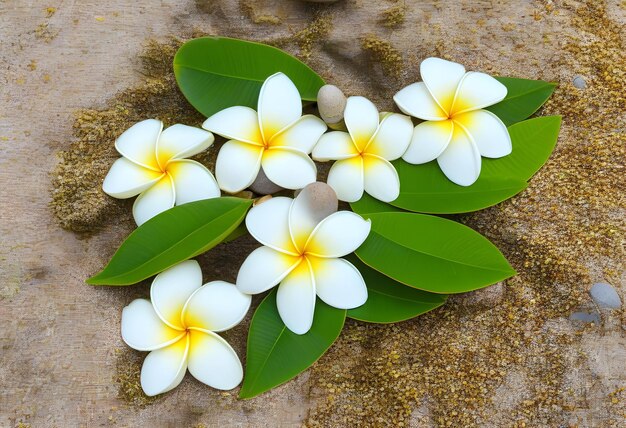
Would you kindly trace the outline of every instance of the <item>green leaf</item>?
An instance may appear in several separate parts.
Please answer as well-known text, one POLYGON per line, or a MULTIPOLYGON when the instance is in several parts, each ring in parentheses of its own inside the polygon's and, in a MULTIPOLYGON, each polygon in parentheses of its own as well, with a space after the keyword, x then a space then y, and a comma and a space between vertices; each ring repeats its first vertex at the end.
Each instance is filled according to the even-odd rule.
POLYGON ((368 298, 365 304, 357 308, 348 310, 347 316, 357 320, 375 323, 393 323, 410 319, 434 309, 444 304, 447 299, 447 295, 430 293, 407 286, 398 282, 367 266, 354 255, 350 255, 346 257, 361 273, 366 283, 368 291, 368 298))
POLYGON ((243 220, 253 200, 230 197, 222 197, 193 202, 174 207, 152 218, 134 230, 122 244, 106 267, 98 274, 88 279, 87 283, 95 285, 127 285, 136 283, 160 272, 180 262, 196 256, 214 247, 230 234, 243 220))
POLYGON ((400 178, 401 185, 399 197, 390 204, 403 209, 418 212, 440 214, 450 214, 476 211, 499 203, 522 191, 527 185, 527 180, 533 176, 547 160, 554 149, 558 136, 561 120, 561 116, 548 116, 530 119, 513 125, 508 128, 511 137, 513 149, 511 154, 499 159, 482 158, 482 170, 479 178, 473 185, 466 187, 456 185, 446 178, 435 161, 420 165, 411 165, 401 160, 393 161, 400 178))
POLYGON ((349 204, 351 208, 354 212, 363 216, 367 214, 382 212, 399 212, 404 211, 398 208, 393 206, 374 198, 365 192, 358 201, 349 204))
POLYGON ((496 77, 496 79, 506 86, 508 91, 504 100, 492 106, 485 108, 498 116, 507 126, 523 120, 529 117, 539 109, 544 104, 554 91, 556 84, 539 80, 533 80, 505 77, 496 77))
POLYGON ((290 331, 284 324, 279 316, 276 304, 276 290, 273 290, 261 303, 255 312, 250 326, 247 344, 247 355, 244 382, 239 394, 240 398, 251 398, 284 383, 304 371, 322 356, 337 338, 342 330, 346 314, 345 310, 338 309, 328 306, 317 298, 313 324, 309 332, 303 335, 298 335, 290 331))
POLYGON ((459 223, 439 217, 413 213, 378 213, 368 215, 372 222, 372 229, 366 241, 357 249, 356 254, 365 264, 391 278, 406 285, 429 292, 449 294, 466 292, 487 286, 512 276, 516 273, 501 253, 489 240, 473 230, 459 223))
POLYGON ((294 57, 277 48, 254 42, 222 37, 203 37, 186 42, 176 53, 173 66, 178 86, 189 102, 199 111, 207 117, 225 108, 237 105, 246 106, 256 109, 259 92, 265 79, 276 72, 283 72, 292 80, 298 89, 303 100, 316 101, 318 89, 325 84, 322 78, 306 65, 294 57))

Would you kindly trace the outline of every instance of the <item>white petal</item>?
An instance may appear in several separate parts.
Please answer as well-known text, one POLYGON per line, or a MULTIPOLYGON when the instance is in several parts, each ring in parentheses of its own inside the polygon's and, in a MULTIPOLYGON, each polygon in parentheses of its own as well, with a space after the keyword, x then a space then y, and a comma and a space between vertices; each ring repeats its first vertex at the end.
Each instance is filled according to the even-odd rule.
POLYGON ((376 155, 390 161, 400 158, 405 152, 411 140, 413 129, 413 125, 410 118, 404 115, 394 113, 385 115, 376 133, 365 149, 366 153, 376 155))
POLYGON ((186 203, 220 196, 220 189, 215 179, 209 170, 203 165, 195 161, 186 159, 172 161, 167 165, 167 170, 173 180, 175 191, 176 205, 180 205, 186 203))
POLYGON ((152 283, 150 291, 150 295, 152 303, 157 314, 163 321, 171 327, 178 329, 185 329, 181 315, 186 302, 193 293, 202 286, 202 271, 197 261, 193 260, 186 260, 162 272, 155 277, 152 283))
POLYGON ((476 145, 481 155, 485 157, 494 158, 499 158, 510 154, 512 150, 512 145, 510 136, 506 126, 496 115, 486 110, 476 110, 464 113, 454 116, 454 122, 462 126, 476 145))
POLYGON ((260 91, 258 104, 259 122, 262 133, 266 142, 271 140, 273 136, 286 127, 292 124, 302 116, 302 105, 300 95, 294 83, 284 74, 279 72, 267 78, 264 83, 260 91))
POLYGON ((314 273, 316 292, 322 301, 333 307, 341 309, 351 309, 363 305, 366 301, 368 296, 366 285, 362 276, 358 269, 346 260, 339 258, 328 259, 309 256, 309 260, 314 273))
POLYGON ((286 147, 271 147, 263 153, 262 164, 263 170, 267 177, 274 183, 286 189, 300 189, 307 185, 316 181, 317 171, 315 164, 307 154, 298 150, 286 147))
POLYGON ((305 153, 309 154, 322 135, 327 129, 327 125, 318 117, 311 115, 304 115, 294 123, 273 136, 268 146, 281 146, 295 148, 305 153))
POLYGON ((448 118, 446 113, 437 103, 423 82, 418 82, 409 85, 398 92, 393 98, 399 109, 404 113, 417 118, 425 120, 444 120, 448 118))
POLYGON ((291 256, 274 250, 265 246, 263 246, 251 252, 241 266, 237 276, 236 285, 241 292, 249 294, 259 294, 275 286, 300 263, 301 258, 296 256, 291 256))
POLYGON ((258 145, 263 145, 263 139, 259 127, 258 116, 256 111, 248 107, 240 106, 233 106, 216 113, 204 121, 202 127, 207 130, 226 138, 258 145))
POLYGON ((286 327, 294 333, 301 335, 307 333, 311 327, 313 321, 316 295, 314 279, 308 261, 304 260, 280 284, 277 292, 276 301, 278 311, 280 316, 286 327))
POLYGON ((318 224, 325 218, 337 211, 338 205, 338 201, 335 193, 328 185, 321 183, 316 183, 312 185, 305 187, 292 202, 289 212, 289 229, 292 240, 299 252, 302 252, 311 233, 318 224))
POLYGON ((365 220, 358 214, 348 211, 340 211, 331 215, 322 221, 313 232, 306 246, 306 252, 315 256, 333 258, 344 256, 356 250, 365 240, 370 232, 371 224, 370 220, 365 220))
POLYGON ((313 159, 324 162, 331 160, 337 160, 346 159, 358 155, 359 153, 350 136, 347 132, 337 131, 332 131, 321 136, 321 137, 313 149, 312 154, 313 159))
POLYGON ((243 377, 243 369, 240 360, 236 353, 228 343, 218 335, 208 331, 204 332, 200 331, 190 331, 190 346, 188 362, 188 368, 190 373, 198 380, 214 388, 222 390, 230 390, 237 386, 241 381, 243 377))
POLYGON ((163 348, 150 352, 145 359, 141 371, 140 380, 142 388, 145 394, 149 396, 157 395, 171 390, 180 384, 186 372, 189 347, 189 334, 182 338, 175 343, 163 348))
POLYGON ((402 157, 407 162, 413 164, 421 164, 429 162, 435 159, 444 151, 453 135, 454 125, 452 120, 446 120, 444 121, 428 121, 418 124, 414 129, 410 145, 402 157))
POLYGON ((394 200, 399 196, 400 184, 398 173, 393 165, 388 161, 382 158, 372 155, 366 155, 364 158, 364 188, 366 192, 375 198, 385 202, 390 202, 394 200))
POLYGON ((191 296, 185 306, 183 317, 188 328, 198 328, 215 332, 227 330, 239 324, 246 314, 250 306, 251 300, 250 295, 244 294, 238 290, 234 284, 229 283, 222 281, 212 281, 199 288, 191 296))
POLYGON ((358 200, 362 197, 364 188, 363 167, 363 160, 361 156, 356 156, 351 158, 338 161, 334 163, 329 172, 327 182, 335 191, 339 200, 350 202, 354 202, 358 200))
POLYGON ((243 142, 232 140, 228 140, 221 148, 216 161, 216 177, 221 189, 230 193, 236 193, 244 189, 254 182, 260 168, 262 155, 264 150, 262 146, 257 146, 243 142))
POLYGON ((361 96, 352 96, 348 98, 344 114, 344 120, 349 133, 358 149, 363 150, 378 128, 379 122, 379 114, 375 105, 369 100, 361 96))
POLYGON ((202 129, 180 124, 176 124, 164 130, 159 137, 156 149, 158 161, 162 169, 166 167, 167 162, 173 159, 181 159, 195 155, 207 149, 214 141, 214 135, 202 129))
POLYGON ((149 119, 137 123, 127 130, 116 140, 115 145, 117 151, 125 157, 134 162, 145 167, 159 171, 160 169, 156 156, 156 145, 163 126, 161 121, 153 119, 149 119))
POLYGON ((149 351, 161 348, 175 342, 182 337, 185 333, 171 328, 162 321, 157 314, 151 302, 145 299, 136 299, 123 309, 121 320, 121 334, 125 343, 132 348, 141 351, 149 351))
POLYGON ((299 254, 292 242, 289 227, 289 212, 292 202, 292 198, 280 197, 274 197, 269 200, 253 207, 248 213, 245 220, 246 226, 249 232, 257 241, 278 251, 294 255, 299 254))
POLYGON ((162 179, 138 196, 133 205, 133 216, 138 226, 164 211, 173 207, 175 203, 175 191, 170 175, 165 175, 162 179))
POLYGON ((457 184, 463 186, 468 186, 474 183, 478 179, 481 168, 481 161, 480 154, 477 148, 460 126, 454 126, 454 133, 452 138, 444 152, 436 159, 442 171, 448 179, 457 184))
POLYGON ((102 185, 103 191, 113 197, 123 199, 134 196, 146 190, 159 180, 163 175, 162 171, 157 171, 143 167, 123 157, 116 160, 111 167, 104 180, 102 185))
POLYGON ((447 114, 451 112, 453 102, 459 83, 465 74, 465 68, 460 64, 453 62, 431 57, 424 60, 420 66, 420 73, 423 80, 429 91, 443 111, 447 114))
POLYGON ((480 109, 497 103, 505 98, 507 94, 507 88, 501 83, 494 78, 486 74, 478 72, 468 72, 462 80, 459 86, 455 99, 451 114, 457 115, 467 111, 480 109))

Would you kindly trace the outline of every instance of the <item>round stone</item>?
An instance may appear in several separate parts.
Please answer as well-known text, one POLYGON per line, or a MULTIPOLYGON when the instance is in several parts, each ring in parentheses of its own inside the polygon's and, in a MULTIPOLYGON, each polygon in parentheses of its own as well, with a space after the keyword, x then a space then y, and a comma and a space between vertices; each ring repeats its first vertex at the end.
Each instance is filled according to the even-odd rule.
POLYGON ((303 201, 308 210, 311 212, 316 221, 320 221, 338 210, 338 199, 336 193, 328 184, 321 182, 315 182, 306 186, 298 192, 296 196, 299 201, 303 201))
POLYGON ((320 115, 325 122, 329 124, 335 124, 342 121, 347 100, 342 91, 337 87, 333 85, 323 85, 318 92, 317 99, 318 107, 320 115))
POLYGON ((255 180, 248 188, 255 193, 261 195, 266 195, 275 193, 284 189, 271 181, 270 181, 264 172, 262 167, 261 168, 255 180))
POLYGON ((586 82, 583 76, 582 76, 579 75, 575 76, 573 80, 573 84, 576 88, 581 89, 585 89, 586 87, 586 82))
POLYGON ((610 284, 606 283, 595 283, 591 288, 589 292, 593 300, 598 306, 602 308, 617 309, 621 307, 621 300, 617 292, 610 284))

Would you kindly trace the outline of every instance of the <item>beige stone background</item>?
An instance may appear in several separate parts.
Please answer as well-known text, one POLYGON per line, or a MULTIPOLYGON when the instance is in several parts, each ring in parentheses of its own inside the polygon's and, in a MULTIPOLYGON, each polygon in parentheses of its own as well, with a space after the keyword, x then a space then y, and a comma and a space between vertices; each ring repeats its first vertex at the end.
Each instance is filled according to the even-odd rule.
MULTIPOLYGON (((624 47, 625 1, 477 0, 443 1, 342 0, 326 6, 294 0, 101 1, 87 0, 1 0, 0 7, 0 427, 162 427, 262 426, 563 427, 626 427, 626 339, 624 311, 597 309, 587 293, 593 282, 608 281, 625 300, 624 254, 625 64, 624 47), (152 117, 198 125, 202 120, 177 92, 169 63, 179 41, 194 34, 215 34, 266 41, 294 53, 347 93, 370 96, 381 109, 392 109, 391 97, 399 88, 418 79, 418 62, 433 54, 464 63, 470 70, 558 82, 559 88, 540 114, 563 114, 563 126, 555 153, 522 194, 496 207, 459 218, 498 244, 520 275, 473 295, 452 297, 445 307, 408 322, 383 327, 348 321, 340 339, 312 369, 283 386, 250 401, 236 400, 236 391, 221 394, 187 376, 177 389, 153 400, 143 396, 137 383, 143 354, 127 349, 119 335, 120 309, 137 296, 148 296, 148 283, 125 288, 91 287, 83 281, 102 267, 133 226, 128 204, 102 196, 98 186, 114 158, 113 139, 135 120, 152 117), (596 322, 572 321, 569 316, 579 310, 598 317, 596 322)), ((207 279, 234 280, 239 264, 255 243, 243 237, 200 257, 207 279)), ((244 356, 246 322, 225 335, 244 356)), ((203 159, 210 164, 214 151, 203 159)))

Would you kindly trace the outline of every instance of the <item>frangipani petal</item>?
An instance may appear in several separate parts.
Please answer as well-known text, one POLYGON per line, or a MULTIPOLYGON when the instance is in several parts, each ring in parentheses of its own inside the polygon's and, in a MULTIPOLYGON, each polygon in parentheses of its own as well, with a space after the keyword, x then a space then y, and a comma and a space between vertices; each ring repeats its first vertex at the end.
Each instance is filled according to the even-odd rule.
POLYGON ((171 161, 168 165, 167 170, 173 180, 175 192, 176 205, 179 205, 204 199, 208 199, 220 196, 220 189, 215 179, 211 173, 204 165, 192 160, 183 159, 171 161))
POLYGON ((150 293, 151 300, 155 310, 160 319, 169 326, 176 329, 184 329, 185 325, 182 322, 181 315, 186 302, 193 293, 202 286, 202 271, 197 261, 193 260, 186 260, 158 274, 154 279, 151 286, 150 293))
POLYGON ((239 324, 246 314, 250 306, 251 300, 250 295, 244 294, 237 289, 235 285, 222 281, 212 281, 199 288, 192 294, 184 308, 183 315, 185 321, 185 325, 189 328, 198 328, 215 332, 227 330, 239 324))
POLYGON ((164 130, 159 137, 156 148, 158 161, 162 169, 165 168, 168 162, 173 159, 181 159, 195 155, 207 149, 214 141, 214 137, 211 133, 201 129, 181 124, 176 124, 164 130))
POLYGON ((132 126, 116 139, 115 146, 118 152, 128 159, 140 165, 156 171, 160 171, 159 165, 156 156, 156 147, 163 125, 161 121, 154 119, 148 119, 137 123, 132 126))
POLYGON ((439 105, 428 90, 424 82, 418 82, 409 85, 398 92, 393 98, 396 104, 401 111, 406 114, 424 120, 444 120, 448 118, 447 114, 439 105))
POLYGON ((377 108, 371 101, 364 97, 360 96, 352 96, 348 98, 344 114, 344 120, 349 133, 358 149, 363 150, 366 146, 378 128, 379 122, 379 114, 377 108))
POLYGON ((421 62, 420 68, 420 72, 422 79, 432 96, 444 112, 449 115, 451 111, 458 85, 465 74, 465 68, 460 64, 438 58, 430 57, 421 62))
POLYGON ((481 168, 481 161, 480 154, 476 146, 470 139, 464 130, 459 126, 454 126, 454 130, 453 137, 444 151, 437 159, 439 166, 448 179, 457 184, 463 186, 468 186, 474 183, 478 179, 481 168))
POLYGON ((312 115, 304 115, 291 125, 285 128, 272 137, 269 146, 280 147, 288 147, 296 149, 308 154, 310 153, 322 134, 327 130, 327 126, 324 121, 317 117, 312 115))
POLYGON ((308 258, 313 269, 317 296, 324 302, 333 307, 341 309, 351 309, 363 305, 366 301, 368 296, 366 285, 362 276, 358 270, 349 262, 343 259, 339 258, 328 259, 309 256, 308 258))
POLYGON ((453 120, 446 120, 444 121, 428 121, 418 124, 414 129, 410 145, 402 157, 407 162, 413 164, 421 164, 429 162, 435 159, 444 151, 453 135, 454 125, 453 120))
POLYGON ((309 263, 305 259, 281 282, 278 288, 276 299, 277 308, 280 316, 286 327, 294 333, 301 335, 307 333, 312 325, 314 313, 316 295, 314 278, 309 263))
POLYGON ((263 171, 272 182, 286 189, 300 189, 307 185, 316 181, 317 171, 315 164, 307 154, 299 150, 286 147, 271 147, 263 153, 262 162, 263 171))
POLYGON ((275 286, 297 266, 301 261, 301 257, 291 256, 277 251, 265 246, 263 246, 250 253, 240 268, 238 274, 236 282, 237 287, 242 293, 251 294, 259 294, 275 286))
POLYGON ((170 345, 180 339, 186 333, 174 329, 163 323, 155 311, 151 302, 145 299, 136 299, 123 309, 121 321, 121 334, 125 343, 132 348, 141 351, 150 351, 170 345))
POLYGON ((338 160, 350 158, 358 155, 359 153, 350 136, 348 133, 341 131, 332 131, 321 136, 319 140, 313 149, 312 154, 313 159, 324 162, 331 160, 338 160))
POLYGON ((293 82, 284 74, 279 72, 267 78, 264 83, 259 93, 258 110, 258 115, 261 132, 266 142, 268 142, 280 131, 284 128, 292 124, 300 118, 302 114, 302 104, 299 92, 293 82))
POLYGON ((245 220, 246 227, 251 235, 259 242, 278 251, 294 255, 298 255, 297 249, 294 247, 289 230, 289 212, 292 202, 292 198, 280 197, 274 197, 269 200, 253 207, 248 213, 245 220))
POLYGON ((230 193, 236 193, 251 185, 254 181, 259 171, 261 164, 261 159, 264 151, 263 147, 250 144, 234 140, 228 140, 221 148, 216 161, 216 177, 221 189, 230 193))
MULTIPOLYGON (((333 199, 321 192, 317 184, 305 187, 292 202, 289 211, 289 228, 292 241, 299 252, 304 251, 305 246, 311 233, 322 220, 338 210, 338 201, 335 195, 332 195, 333 199)), ((320 184, 321 188, 330 190, 327 185, 320 184)), ((330 193, 334 193, 331 189, 330 193)))
POLYGON ((481 155, 490 158, 499 158, 507 155, 512 152, 512 142, 506 126, 496 115, 486 110, 474 110, 454 116, 454 121, 462 126, 476 145, 481 155))
POLYGON ((468 111, 480 109, 497 103, 505 98, 507 94, 507 87, 494 78, 486 74, 478 72, 468 72, 460 82, 451 113, 455 115, 468 111))
POLYGON ((184 377, 187 367, 187 360, 189 348, 189 335, 185 333, 185 337, 166 347, 150 352, 145 359, 141 370, 140 381, 143 390, 146 395, 152 396, 167 392, 178 386, 184 377))
POLYGON ((228 343, 218 335, 208 331, 191 330, 190 333, 190 341, 188 363, 189 372, 198 380, 214 388, 222 390, 230 390, 237 386, 241 381, 243 377, 243 369, 240 360, 236 353, 228 343))
POLYGON ((156 183, 147 190, 138 196, 133 205, 133 216, 138 226, 162 212, 173 207, 175 203, 175 190, 170 176, 166 174, 156 183))
POLYGON ((365 152, 371 154, 378 156, 389 161, 395 160, 401 157, 405 152, 411 140, 413 129, 413 125, 410 118, 404 115, 394 113, 390 113, 383 118, 375 134, 367 146, 365 152))
POLYGON ((207 130, 224 137, 230 139, 257 145, 263 146, 263 138, 259 126, 258 116, 256 111, 248 107, 240 106, 235 106, 227 108, 216 113, 204 121, 202 127, 207 130))
POLYGON ((163 175, 162 171, 157 171, 143 167, 123 157, 116 160, 111 167, 104 180, 102 185, 103 191, 113 197, 123 199, 135 196, 149 188, 160 179, 163 175))
POLYGON ((332 166, 329 172, 327 182, 335 191, 339 200, 350 202, 356 202, 362 197, 364 189, 363 164, 363 159, 360 155, 351 158, 337 161, 332 166))
POLYGON ((364 190, 373 197, 384 202, 390 202, 394 200, 399 196, 400 184, 399 177, 395 168, 390 162, 380 157, 372 155, 365 155, 363 158, 364 172, 364 190))
POLYGON ((342 257, 356 250, 366 240, 371 228, 371 221, 365 220, 357 214, 349 211, 338 211, 320 222, 312 234, 306 246, 306 253, 314 256, 330 258, 342 257))

